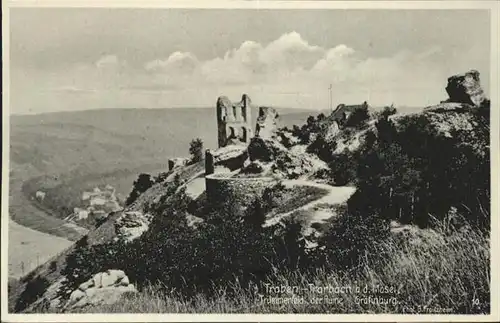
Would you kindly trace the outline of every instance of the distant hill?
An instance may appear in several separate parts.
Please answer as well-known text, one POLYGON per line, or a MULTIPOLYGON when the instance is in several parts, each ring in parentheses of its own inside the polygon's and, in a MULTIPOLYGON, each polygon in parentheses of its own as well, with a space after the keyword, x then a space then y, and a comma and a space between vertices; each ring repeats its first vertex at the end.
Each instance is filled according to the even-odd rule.
MULTIPOLYGON (((52 173, 63 173, 80 166, 107 168, 128 167, 132 165, 163 162, 167 165, 167 158, 187 155, 190 140, 196 137, 202 138, 206 148, 216 148, 217 137, 215 109, 205 108, 173 108, 171 109, 114 109, 51 113, 37 115, 11 116, 11 170, 25 172, 30 169, 29 175, 52 173)), ((309 114, 315 114, 314 111, 298 111, 290 109, 279 109, 284 124, 289 125, 303 122, 309 114)), ((253 119, 257 118, 257 109, 253 114, 253 119)))

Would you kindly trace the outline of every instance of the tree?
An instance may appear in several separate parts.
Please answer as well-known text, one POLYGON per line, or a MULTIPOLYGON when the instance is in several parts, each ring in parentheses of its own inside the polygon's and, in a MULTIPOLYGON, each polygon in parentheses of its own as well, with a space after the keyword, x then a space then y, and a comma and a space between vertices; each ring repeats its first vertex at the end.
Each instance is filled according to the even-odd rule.
POLYGON ((397 113, 397 109, 395 108, 393 104, 390 105, 392 106, 385 106, 382 111, 381 114, 381 116, 385 119, 389 118, 388 117, 397 113))
POLYGON ((202 160, 203 160, 203 142, 200 138, 196 138, 191 141, 189 149, 189 152, 191 156, 191 161, 192 163, 196 163, 202 160))

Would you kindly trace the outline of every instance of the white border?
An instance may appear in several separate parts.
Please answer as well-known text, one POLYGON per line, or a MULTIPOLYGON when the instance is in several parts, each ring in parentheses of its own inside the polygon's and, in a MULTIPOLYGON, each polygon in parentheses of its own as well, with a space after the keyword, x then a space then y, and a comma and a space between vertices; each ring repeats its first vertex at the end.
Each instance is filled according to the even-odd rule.
POLYGON ((499 77, 499 26, 500 6, 498 1, 320 1, 204 1, 200 0, 168 1, 110 0, 106 1, 90 0, 56 0, 34 1, 36 0, 2 1, 3 20, 2 45, 3 58, 2 133, 2 220, 1 231, 2 235, 1 274, 2 279, 1 304, 2 321, 11 322, 137 322, 145 321, 150 322, 175 321, 183 322, 202 321, 274 321, 278 322, 293 321, 323 322, 330 321, 343 321, 347 322, 360 321, 372 322, 379 321, 415 322, 420 321, 434 321, 438 322, 451 321, 461 322, 484 321, 500 321, 499 310, 499 244, 499 212, 498 167, 500 159, 499 150, 499 92, 500 86, 499 77), (491 105, 491 160, 492 188, 491 221, 492 225, 491 238, 491 315, 378 315, 354 314, 350 315, 298 314, 129 314, 7 314, 7 286, 8 264, 7 257, 8 232, 9 152, 9 49, 9 7, 69 7, 120 8, 220 8, 243 9, 489 9, 491 14, 491 60, 490 79, 491 89, 490 93, 491 105))

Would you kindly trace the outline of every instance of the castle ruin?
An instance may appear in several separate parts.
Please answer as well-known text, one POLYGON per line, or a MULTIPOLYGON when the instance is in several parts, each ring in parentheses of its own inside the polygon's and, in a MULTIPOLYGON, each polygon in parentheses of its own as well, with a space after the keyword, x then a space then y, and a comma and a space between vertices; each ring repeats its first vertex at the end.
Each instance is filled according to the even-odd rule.
POLYGON ((330 120, 334 120, 335 121, 339 124, 344 124, 349 118, 353 112, 359 109, 368 109, 369 107, 368 103, 365 101, 361 104, 355 105, 351 105, 339 104, 335 110, 333 111, 329 117, 330 120))
POLYGON ((252 136, 251 119, 251 99, 245 94, 243 94, 241 101, 237 103, 232 103, 227 97, 223 96, 219 97, 217 101, 217 114, 218 136, 218 146, 221 148, 233 144, 248 144, 253 135, 252 136))

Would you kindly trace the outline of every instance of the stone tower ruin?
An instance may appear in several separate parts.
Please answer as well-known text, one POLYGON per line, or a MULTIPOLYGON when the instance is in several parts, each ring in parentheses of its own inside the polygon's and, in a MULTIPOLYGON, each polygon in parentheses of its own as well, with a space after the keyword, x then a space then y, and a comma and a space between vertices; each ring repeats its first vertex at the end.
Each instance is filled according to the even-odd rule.
POLYGON ((218 144, 219 148, 234 144, 244 143, 248 144, 253 135, 252 134, 252 129, 250 125, 251 121, 251 99, 245 94, 243 94, 241 101, 237 103, 232 103, 227 97, 223 96, 219 97, 217 101, 217 114, 218 136, 218 144))

